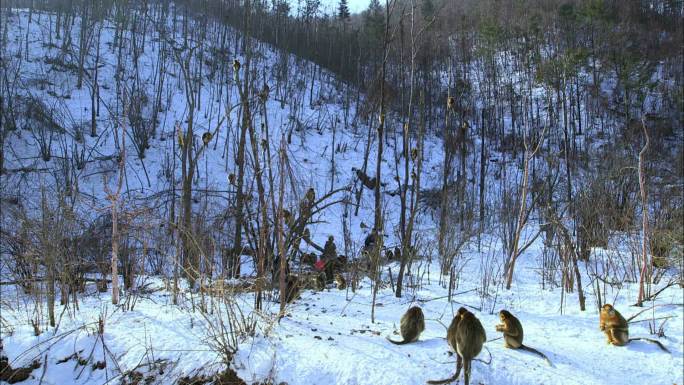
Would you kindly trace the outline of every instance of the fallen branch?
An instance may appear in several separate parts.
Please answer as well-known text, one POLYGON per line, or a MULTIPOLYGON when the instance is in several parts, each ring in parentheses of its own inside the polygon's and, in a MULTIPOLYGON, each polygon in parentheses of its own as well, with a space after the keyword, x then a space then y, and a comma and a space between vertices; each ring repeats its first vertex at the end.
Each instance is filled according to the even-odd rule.
MULTIPOLYGON (((13 285, 20 285, 26 283, 42 282, 46 280, 46 278, 42 277, 36 277, 36 278, 16 280, 12 281, 4 281, 0 282, 0 286, 13 285)), ((96 278, 83 278, 83 281, 88 282, 102 282, 102 279, 96 278)), ((106 283, 111 283, 111 279, 106 279, 106 283)))
MULTIPOLYGON (((662 288, 656 292, 643 299, 643 301, 652 301, 661 293, 668 288, 677 284, 676 282, 672 281, 662 288)), ((635 304, 631 306, 637 306, 639 305, 635 304)))
POLYGON ((654 305, 649 308, 644 309, 638 312, 627 319, 627 321, 628 323, 635 318, 641 314, 649 310, 651 310, 657 307, 670 306, 684 306, 684 304, 661 304, 657 305, 654 305))
POLYGON ((661 320, 666 319, 675 318, 675 316, 664 316, 666 317, 661 317, 650 319, 646 319, 634 321, 630 321, 627 323, 635 323, 651 321, 661 320))
MULTIPOLYGON (((443 296, 426 299, 416 299, 417 302, 425 303, 428 302, 441 299, 448 298, 449 296, 447 295, 443 296)), ((457 293, 451 295, 453 296, 467 293, 478 290, 475 288, 476 289, 472 289, 457 293)), ((481 309, 477 307, 465 304, 456 301, 452 301, 456 303, 457 303, 470 307, 479 311, 481 311, 481 309)))

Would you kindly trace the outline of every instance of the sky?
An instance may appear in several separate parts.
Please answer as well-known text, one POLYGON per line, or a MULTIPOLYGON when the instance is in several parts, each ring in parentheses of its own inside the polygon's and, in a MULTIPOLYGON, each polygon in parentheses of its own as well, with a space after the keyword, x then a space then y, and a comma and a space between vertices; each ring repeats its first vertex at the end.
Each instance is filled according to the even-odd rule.
MULTIPOLYGON (((348 5, 352 13, 359 13, 366 9, 371 1, 368 0, 348 0, 348 5)), ((338 0, 322 0, 322 4, 326 7, 332 6, 336 8, 339 2, 338 0)))
MULTIPOLYGON (((348 6, 352 14, 353 13, 360 13, 368 7, 370 0, 348 0, 348 6)), ((326 13, 330 13, 330 10, 334 10, 336 12, 339 0, 321 0, 321 4, 326 13)), ((297 8, 298 4, 298 0, 289 0, 292 7, 292 12, 295 13, 297 8)), ((304 0, 299 0, 299 1, 304 2, 304 0)))

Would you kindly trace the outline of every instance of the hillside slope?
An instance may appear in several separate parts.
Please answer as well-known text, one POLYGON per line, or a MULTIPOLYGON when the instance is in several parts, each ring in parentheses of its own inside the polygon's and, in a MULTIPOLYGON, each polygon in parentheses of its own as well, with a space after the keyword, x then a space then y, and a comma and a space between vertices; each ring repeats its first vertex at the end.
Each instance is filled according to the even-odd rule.
MULTIPOLYGON (((189 118, 182 71, 173 54, 186 52, 179 21, 168 15, 168 30, 151 22, 137 35, 126 29, 118 36, 114 19, 103 22, 100 36, 91 36, 99 54, 95 85, 95 57, 85 57, 83 85, 78 89, 78 27, 71 27, 71 46, 54 36, 55 14, 17 10, 8 17, 9 38, 3 57, 4 85, 18 89, 14 107, 16 125, 3 140, 4 172, 0 177, 3 234, 20 234, 26 222, 44 220, 45 206, 70 206, 76 213, 78 231, 108 214, 105 184, 114 187, 119 153, 113 133, 126 125, 126 171, 122 196, 131 212, 142 212, 131 244, 142 256, 158 256, 142 267, 133 289, 124 292, 121 306, 112 305, 110 292, 98 293, 92 270, 83 294, 66 306, 58 306, 58 326, 49 327, 44 294, 30 295, 19 285, 0 285, 2 351, 15 369, 39 360, 40 364, 24 384, 183 384, 232 369, 246 383, 299 384, 421 384, 453 374, 455 357, 449 354, 444 332, 458 306, 467 306, 483 323, 489 340, 479 358, 492 363, 474 362, 471 383, 493 385, 522 384, 683 384, 684 364, 683 291, 673 284, 642 308, 632 307, 639 287, 628 273, 637 247, 631 234, 614 234, 606 247, 593 247, 590 261, 579 263, 587 301, 587 311, 579 311, 577 292, 563 292, 561 271, 549 272, 543 237, 539 237, 521 254, 511 290, 505 290, 502 274, 505 253, 498 224, 493 224, 477 243, 473 236, 455 256, 453 297, 449 298, 449 276, 440 276, 437 218, 434 202, 421 203, 416 225, 420 255, 411 265, 403 298, 394 297, 398 262, 383 264, 373 324, 371 320, 372 281, 364 277, 356 291, 329 286, 323 291, 304 289, 279 320, 277 297, 269 292, 262 310, 254 311, 254 292, 238 289, 230 293, 191 289, 181 280, 178 301, 174 304, 172 274, 176 245, 163 236, 170 220, 171 201, 178 198, 181 176, 177 126, 182 132, 189 118), (622 280, 614 285, 603 284, 602 296, 628 317, 648 308, 630 324, 630 336, 653 336, 650 329, 661 329, 668 354, 641 340, 624 347, 608 346, 598 324, 596 271, 606 268, 606 277, 622 280), (532 354, 504 349, 495 328, 499 309, 508 309, 523 321, 527 344, 548 354, 553 367, 532 354), (423 307, 427 326, 418 342, 402 346, 391 345, 384 337, 395 338, 402 313, 412 304, 423 307), (146 131, 155 125, 147 147, 136 142, 130 109, 139 107, 146 131), (152 124, 156 79, 162 72, 166 78, 156 125, 152 124), (92 89, 99 88, 95 136, 91 136, 92 89), (115 51, 116 39, 127 39, 131 51, 140 46, 139 57, 115 51), (119 103, 121 94, 136 101, 125 107, 119 103)), ((325 70, 255 41, 256 88, 271 84, 269 99, 255 108, 254 125, 259 128, 257 141, 267 138, 268 149, 260 147, 261 160, 272 160, 273 186, 278 186, 278 150, 284 140, 292 183, 287 187, 285 206, 294 210, 310 186, 320 196, 336 190, 329 201, 345 200, 353 212, 355 191, 363 190, 358 215, 345 215, 345 204, 333 204, 316 214, 310 225, 312 242, 322 246, 330 234, 335 236, 340 254, 357 255, 373 221, 374 196, 357 182, 352 168, 362 168, 365 154, 373 171, 378 146, 365 143, 374 136, 375 120, 356 115, 357 103, 368 103, 364 98, 325 70), (345 226, 350 231, 351 245, 341 246, 345 226)), ((235 161, 241 117, 239 95, 232 62, 246 60, 239 47, 243 39, 237 31, 212 24, 211 34, 188 44, 205 53, 197 67, 202 86, 196 97, 195 130, 198 149, 205 131, 214 134, 197 161, 193 208, 198 226, 210 228, 216 246, 211 261, 218 263, 223 248, 230 246, 231 224, 226 219, 235 199, 229 175, 237 173, 235 161)), ((402 155, 393 131, 388 136, 381 170, 390 179, 383 188, 386 245, 394 246, 399 240, 399 205, 392 176, 403 178, 403 169, 394 163, 402 155)), ((423 190, 429 198, 440 188, 444 155, 442 139, 428 134, 423 145, 423 190)), ((499 197, 505 185, 519 183, 520 172, 507 176, 493 167, 486 172, 487 197, 499 197)), ((21 271, 4 249, 0 275, 3 282, 16 280, 21 271)), ((230 279, 231 289, 254 279, 254 259, 243 259, 242 279, 230 279)), ((255 176, 248 172, 245 189, 253 202, 258 198, 255 176)), ((535 217, 526 228, 522 238, 529 241, 538 233, 540 219, 535 217)), ((652 292, 675 282, 677 271, 667 270, 652 292)), ((491 159, 505 161, 496 150, 490 151, 491 159)), ((460 234, 454 219, 451 234, 460 234)), ((307 244, 302 252, 318 252, 307 244)), ((248 166, 255 163, 248 151, 248 166)))

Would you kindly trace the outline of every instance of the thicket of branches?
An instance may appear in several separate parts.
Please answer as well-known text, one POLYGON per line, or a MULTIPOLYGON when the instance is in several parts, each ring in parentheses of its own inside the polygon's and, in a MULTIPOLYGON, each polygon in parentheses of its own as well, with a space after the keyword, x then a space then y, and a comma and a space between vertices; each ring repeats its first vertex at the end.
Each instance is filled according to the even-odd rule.
MULTIPOLYGON (((81 286, 87 272, 100 271, 99 285, 106 287, 110 248, 116 248, 126 290, 134 290, 139 273, 162 273, 171 278, 177 293, 181 277, 198 289, 215 278, 235 277, 245 256, 255 267, 255 307, 262 307, 263 293, 277 286, 283 305, 289 299, 290 269, 306 258, 300 247, 303 243, 323 252, 307 235, 317 213, 331 205, 345 205, 347 216, 356 213, 364 188, 373 192, 373 229, 379 240, 369 252, 369 274, 378 286, 383 233, 396 232, 402 258, 395 294, 416 283, 403 281, 415 257, 426 252, 413 228, 417 214, 434 214, 444 284, 457 285, 461 251, 466 245, 493 241, 483 234, 494 234, 504 249, 501 256, 483 256, 483 297, 489 284, 511 287, 516 259, 540 236, 545 240, 544 283, 582 291, 577 260, 587 260, 591 247, 607 246, 612 233, 628 234, 632 240, 642 239, 653 258, 636 248, 625 270, 615 260, 587 266, 600 307, 607 282, 658 278, 652 270, 683 263, 670 257, 682 244, 682 73, 682 3, 675 1, 436 1, 374 1, 362 15, 323 15, 318 1, 306 0, 301 10, 291 10, 284 1, 73 1, 10 1, 2 7, 4 22, 18 5, 51 13, 48 44, 61 51, 49 64, 75 73, 78 86, 91 94, 90 119, 67 126, 73 116, 59 117, 59 106, 46 105, 23 94, 18 69, 29 54, 3 59, 1 144, 20 129, 28 130, 40 147, 42 166, 58 154, 59 166, 50 169, 58 202, 42 202, 29 211, 18 198, 3 220, 16 225, 3 236, 3 252, 13 256, 17 278, 30 292, 37 278, 52 305, 59 286, 65 299, 81 286), (339 125, 356 131, 361 123, 368 127, 363 164, 352 187, 335 184, 309 198, 308 187, 292 174, 284 145, 305 126, 295 119, 281 139, 270 136, 268 100, 290 100, 295 118, 302 105, 321 103, 315 96, 339 100, 343 109, 339 125), (82 135, 112 135, 126 125, 140 161, 153 140, 173 142, 163 170, 168 188, 150 204, 136 200, 129 192, 109 193, 108 203, 78 200, 78 171, 95 162, 109 162, 103 176, 124 175, 125 153, 118 144, 116 153, 98 157, 86 153, 82 135), (100 37, 105 24, 115 32, 117 101, 106 106, 99 97, 100 37), (219 132, 232 141, 223 151, 231 177, 223 191, 196 184, 208 146, 218 147, 219 132), (422 185, 425 137, 438 136, 443 142, 439 187, 422 185), (183 91, 187 108, 184 121, 167 123, 160 118, 168 108, 169 86, 183 91), (332 77, 329 72, 287 55, 292 53, 337 73, 338 95, 313 89, 314 81, 332 77), (158 52, 151 80, 143 77, 141 53, 153 45, 158 52), (262 40, 281 50, 267 81, 262 40), (400 200, 399 223, 385 223, 385 200, 400 200), (394 173, 381 175, 382 151, 393 151, 394 173), (202 99, 200 90, 207 87, 223 107, 202 99), (96 219, 77 213, 94 207, 102 210, 96 219), (198 115, 209 116, 210 127, 195 127, 198 115), (45 244, 58 244, 50 255, 38 258, 45 244), (291 80, 292 72, 301 72, 301 83, 291 80), (651 145, 639 156, 648 134, 651 145), (374 145, 378 159, 368 158, 374 145)), ((347 255, 361 242, 341 233, 347 255)), ((6 170, 0 157, 3 175, 38 172, 41 168, 6 170)), ((309 129, 337 128, 338 121, 331 119, 309 129)), ((3 53, 8 39, 6 21, 2 33, 3 53)))

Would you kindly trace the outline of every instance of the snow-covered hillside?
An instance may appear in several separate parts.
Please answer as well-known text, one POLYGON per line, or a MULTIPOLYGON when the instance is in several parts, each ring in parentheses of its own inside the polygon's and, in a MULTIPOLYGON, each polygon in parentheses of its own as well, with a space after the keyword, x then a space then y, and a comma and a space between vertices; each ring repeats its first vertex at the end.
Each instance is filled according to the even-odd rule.
MULTIPOLYGON (((663 291, 642 307, 633 306, 640 286, 626 273, 635 253, 633 243, 617 232, 605 247, 593 247, 590 260, 578 262, 588 309, 580 311, 577 291, 563 291, 557 271, 547 278, 543 236, 538 238, 520 255, 511 289, 506 291, 502 270, 506 253, 496 226, 465 244, 454 260, 455 289, 448 291, 449 276, 441 276, 436 209, 423 204, 415 222, 420 255, 411 263, 403 298, 394 297, 399 262, 391 261, 382 266, 373 323, 371 319, 372 280, 365 276, 355 291, 329 285, 322 292, 304 288, 280 319, 278 297, 269 293, 262 310, 254 310, 254 292, 242 284, 254 279, 254 260, 245 257, 241 279, 227 280, 235 291, 189 288, 182 280, 178 302, 174 303, 171 261, 178 248, 165 238, 148 253, 162 256, 159 271, 144 265, 132 290, 124 292, 120 305, 112 305, 111 292, 98 292, 93 278, 74 302, 57 307, 57 326, 49 326, 43 293, 36 298, 14 282, 20 268, 1 250, 4 261, 0 266, 0 351, 14 368, 40 364, 22 384, 197 384, 216 380, 216 373, 236 374, 247 384, 290 384, 411 385, 448 377, 455 371, 455 358, 446 342, 446 329, 459 306, 465 306, 481 320, 489 340, 473 365, 472 384, 684 384, 684 290, 675 284, 677 271, 666 270, 650 292, 663 291), (608 345, 599 327, 596 270, 611 269, 606 275, 624 280, 613 284, 601 282, 603 299, 631 319, 630 336, 658 339, 670 352, 641 340, 622 347, 608 345), (508 309, 523 322, 526 344, 543 352, 553 361, 551 366, 533 354, 505 348, 495 327, 500 309, 508 309), (396 339, 401 315, 414 304, 422 307, 427 325, 418 342, 398 346, 387 342, 386 337, 396 339)), ((9 39, 1 57, 6 86, 17 88, 15 127, 4 139, 4 170, 0 176, 3 212, 2 225, 7 234, 22 232, 21 212, 25 221, 42 219, 45 197, 68 200, 84 223, 108 214, 107 187, 115 185, 119 153, 114 133, 126 125, 126 172, 122 197, 130 211, 146 212, 141 227, 152 233, 169 222, 169 199, 177 199, 180 177, 178 138, 189 116, 180 61, 188 45, 204 53, 198 66, 202 87, 197 95, 194 125, 198 146, 205 131, 213 136, 198 158, 192 209, 201 225, 215 226, 214 259, 221 259, 220 248, 228 246, 226 217, 235 198, 229 178, 237 172, 235 159, 242 116, 232 61, 245 62, 241 34, 230 28, 214 27, 205 39, 184 43, 178 20, 168 17, 168 30, 151 22, 137 35, 127 30, 118 37, 114 20, 103 22, 101 32, 90 37, 99 57, 86 56, 82 87, 78 89, 77 49, 62 49, 65 38, 54 36, 55 14, 14 10, 5 20, 9 39), (155 130, 146 149, 138 145, 120 96, 146 95, 136 100, 145 117, 153 114, 156 79, 165 76, 155 130), (114 49, 117 39, 132 39, 129 45, 141 47, 137 60, 114 49), (96 135, 91 136, 92 91, 97 88, 96 135), (160 50, 169 51, 162 64, 160 50)), ((377 154, 373 117, 362 118, 356 113, 367 102, 364 94, 354 99, 355 90, 324 69, 256 41, 252 67, 259 86, 271 84, 268 100, 253 110, 255 128, 271 147, 259 149, 261 161, 271 161, 274 187, 280 182, 278 150, 285 140, 290 178, 297 182, 286 188, 285 206, 294 210, 310 186, 319 197, 336 190, 330 200, 352 200, 355 192, 363 189, 358 215, 345 215, 344 204, 332 204, 312 217, 311 241, 322 246, 331 234, 338 240, 338 252, 356 256, 373 222, 374 196, 357 182, 353 168, 361 169, 366 154, 372 171, 377 154), (341 246, 345 226, 351 233, 350 251, 341 246)), ((405 177, 394 160, 401 155, 399 130, 389 130, 381 170, 389 182, 382 188, 386 246, 399 243, 399 204, 394 176, 405 177)), ((427 193, 440 189, 444 157, 442 139, 431 133, 423 143, 422 189, 427 193)), ((493 167, 486 171, 486 199, 498 196, 507 177, 493 167)), ((534 214, 521 239, 532 240, 541 226, 534 214)), ((257 188, 254 175, 247 175, 245 191, 256 202, 257 188)), ((155 240, 144 235, 136 239, 145 251, 155 240)), ((71 44, 79 44, 78 27, 71 27, 71 44)), ((316 248, 303 244, 303 252, 316 252, 316 248)), ((509 183, 518 183, 518 170, 509 183)), ((247 164, 255 164, 248 150, 247 164)))
MULTIPOLYGON (((19 129, 7 136, 4 166, 9 172, 2 176, 4 193, 8 196, 22 195, 38 207, 42 188, 55 193, 76 190, 72 197, 85 203, 86 216, 102 214, 92 208, 104 208, 105 182, 113 188, 117 168, 117 150, 113 132, 123 119, 124 107, 118 104, 116 78, 117 52, 113 52, 114 26, 105 22, 99 42, 101 55, 98 73, 100 86, 96 136, 90 137, 92 78, 86 73, 82 89, 76 87, 77 77, 73 67, 68 66, 76 59, 48 41, 49 29, 55 23, 54 16, 39 13, 33 14, 30 23, 28 11, 19 11, 9 18, 12 34, 7 49, 7 58, 18 56, 28 58, 12 69, 18 74, 16 86, 24 97, 27 111, 17 117, 19 129), (47 130, 35 128, 37 119, 29 110, 36 100, 49 117, 47 130), (25 35, 29 37, 27 45, 17 43, 25 35), (43 157, 43 149, 50 151, 50 159, 43 157)), ((354 176, 352 168, 362 168, 368 127, 354 115, 355 103, 341 98, 347 87, 321 68, 312 80, 302 69, 317 68, 290 55, 278 53, 268 46, 257 43, 258 54, 253 65, 268 83, 275 84, 277 78, 287 78, 285 86, 274 88, 263 112, 255 113, 255 126, 268 125, 274 168, 281 139, 288 138, 288 160, 299 189, 287 194, 285 205, 294 207, 307 188, 312 186, 320 195, 352 185, 354 176)), ((234 158, 238 145, 239 100, 237 88, 233 79, 232 60, 243 60, 242 56, 233 52, 216 52, 215 40, 200 42, 213 66, 205 65, 205 86, 201 89, 194 123, 197 142, 204 132, 213 132, 213 139, 201 154, 193 188, 199 191, 195 204, 214 216, 224 211, 225 199, 215 197, 230 187, 227 176, 237 173, 234 158), (218 68, 224 68, 227 74, 218 75, 218 68)), ((131 127, 127 132, 125 195, 132 200, 168 194, 171 189, 174 145, 178 146, 176 123, 182 123, 188 114, 180 66, 169 57, 165 70, 167 76, 156 136, 151 138, 143 159, 139 158, 131 127)), ((148 98, 153 97, 149 89, 159 72, 158 51, 165 41, 150 24, 151 41, 141 53, 137 64, 125 63, 121 93, 130 92, 138 78, 141 83, 135 87, 145 90, 148 98)), ((322 245, 330 234, 342 234, 341 223, 336 219, 342 216, 342 206, 338 205, 321 212, 311 238, 322 245)), ((439 141, 433 137, 425 145, 427 180, 438 178, 441 158, 439 141)), ((373 195, 366 190, 362 200, 360 214, 351 218, 351 228, 359 242, 363 240, 359 222, 372 223, 373 195)), ((393 140, 388 140, 383 170, 385 174, 394 174, 393 140)), ((389 199, 385 210, 390 215, 396 212, 398 201, 389 199)), ((147 115, 151 113, 153 102, 147 101, 140 106, 147 115)), ((369 170, 373 167, 376 148, 371 146, 369 170)), ((180 160, 176 160, 176 183, 181 179, 180 160)), ((229 29, 228 38, 239 42, 240 37, 229 29)), ((394 243, 395 231, 389 230, 387 243, 394 243)), ((247 184, 247 189, 256 193, 253 180, 247 184)), ((88 73, 95 64, 86 62, 88 73)), ((75 27, 73 40, 79 39, 75 27)))

